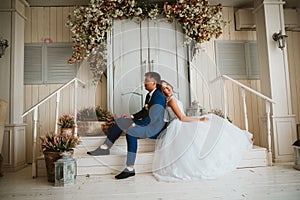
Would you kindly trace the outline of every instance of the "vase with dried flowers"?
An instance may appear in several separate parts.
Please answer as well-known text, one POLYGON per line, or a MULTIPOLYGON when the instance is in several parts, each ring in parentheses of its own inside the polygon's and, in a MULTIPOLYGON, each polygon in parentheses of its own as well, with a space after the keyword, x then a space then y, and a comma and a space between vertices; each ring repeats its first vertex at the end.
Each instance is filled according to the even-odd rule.
POLYGON ((69 114, 65 114, 65 113, 61 115, 58 120, 58 124, 60 127, 60 131, 65 133, 68 134, 73 134, 74 132, 75 125, 75 121, 74 116, 73 116, 69 114))
POLYGON ((113 125, 114 123, 114 117, 110 112, 98 105, 98 106, 94 107, 90 107, 84 108, 78 111, 77 116, 78 122, 77 120, 78 133, 80 133, 83 137, 83 135, 88 136, 92 136, 103 135, 103 132, 106 136, 113 125))
POLYGON ((75 148, 79 143, 79 136, 72 134, 67 134, 62 132, 60 133, 48 132, 44 134, 44 135, 40 137, 41 147, 44 155, 47 172, 48 181, 50 182, 54 182, 55 180, 55 170, 54 172, 55 165, 54 163, 59 159, 61 158, 61 154, 65 151, 69 151, 72 155, 74 151, 73 148, 75 148))

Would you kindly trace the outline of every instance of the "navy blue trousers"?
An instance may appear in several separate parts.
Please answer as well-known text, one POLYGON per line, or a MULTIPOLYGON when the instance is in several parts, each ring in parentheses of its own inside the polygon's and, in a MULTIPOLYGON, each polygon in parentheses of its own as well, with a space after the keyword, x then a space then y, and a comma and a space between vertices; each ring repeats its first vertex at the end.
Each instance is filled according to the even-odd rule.
MULTIPOLYGON (((139 121, 133 121, 132 119, 124 118, 118 118, 116 121, 116 123, 112 128, 105 141, 104 144, 108 145, 109 148, 111 148, 115 142, 121 135, 124 129, 124 132, 130 127, 133 122, 139 125, 139 121)), ((137 150, 138 146, 138 142, 137 141, 139 138, 126 134, 127 146, 127 159, 126 164, 129 165, 134 165, 136 158, 137 150)), ((160 132, 148 138, 152 139, 156 139, 159 136, 160 132)))

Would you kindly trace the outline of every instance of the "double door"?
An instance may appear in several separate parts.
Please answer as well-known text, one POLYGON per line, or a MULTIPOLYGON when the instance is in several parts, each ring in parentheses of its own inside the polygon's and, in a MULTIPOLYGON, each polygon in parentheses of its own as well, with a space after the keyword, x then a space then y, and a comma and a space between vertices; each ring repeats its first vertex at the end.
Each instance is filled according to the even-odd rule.
POLYGON ((156 20, 146 20, 142 21, 126 20, 115 20, 109 39, 108 58, 109 63, 108 68, 108 108, 114 113, 118 115, 125 113, 134 113, 141 109, 144 103, 144 99, 147 92, 144 87, 144 74, 149 71, 153 71, 157 72, 161 75, 162 79, 167 81, 173 85, 175 96, 181 100, 186 108, 189 103, 189 91, 188 70, 187 49, 184 43, 184 36, 179 26, 175 23, 170 23, 163 19, 156 20))

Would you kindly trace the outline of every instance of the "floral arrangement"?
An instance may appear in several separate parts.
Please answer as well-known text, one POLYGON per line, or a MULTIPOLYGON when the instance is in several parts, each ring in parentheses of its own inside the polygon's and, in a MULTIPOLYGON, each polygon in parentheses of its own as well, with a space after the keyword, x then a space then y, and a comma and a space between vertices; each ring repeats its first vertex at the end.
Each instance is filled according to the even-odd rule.
POLYGON ((164 13, 167 18, 172 22, 175 18, 182 26, 184 33, 188 36, 190 40, 194 40, 198 43, 201 43, 205 41, 209 41, 212 37, 218 38, 222 33, 222 26, 224 23, 222 16, 221 9, 222 11, 222 5, 220 4, 217 6, 209 6, 208 0, 179 0, 174 4, 165 3, 164 8, 164 13))
POLYGON ((95 85, 101 78, 104 72, 107 67, 107 52, 106 43, 102 43, 100 44, 92 50, 92 52, 88 55, 87 60, 88 64, 89 62, 89 67, 91 72, 93 76, 93 82, 91 82, 95 85))
POLYGON ((100 106, 95 106, 97 107, 90 107, 84 108, 78 111, 77 116, 78 121, 110 121, 114 118, 112 114, 108 111, 107 111, 100 106))
POLYGON ((101 125, 102 131, 106 134, 104 135, 108 135, 108 134, 110 131, 112 127, 115 123, 115 120, 113 114, 103 109, 99 106, 97 106, 95 110, 96 110, 96 114, 99 121, 106 121, 104 122, 106 123, 101 125))
POLYGON ((107 115, 105 119, 106 119, 106 123, 102 125, 102 131, 106 134, 104 135, 108 135, 111 129, 115 123, 115 120, 113 116, 111 115, 107 115))
MULTIPOLYGON (((221 111, 223 110, 218 109, 214 109, 209 113, 212 113, 219 116, 220 117, 224 118, 225 120, 225 116, 223 112, 221 111)), ((226 117, 228 121, 232 123, 232 121, 228 116, 226 117)))
POLYGON ((75 125, 75 120, 73 116, 69 114, 63 114, 59 117, 58 121, 58 125, 62 128, 73 128, 75 125))
POLYGON ((94 107, 87 107, 82 109, 77 112, 77 120, 80 121, 97 121, 97 117, 96 112, 94 107))
POLYGON ((108 111, 104 109, 100 106, 95 106, 97 107, 92 107, 84 108, 79 111, 78 110, 77 117, 78 121, 105 121, 105 123, 101 125, 102 131, 107 135, 112 127, 115 123, 115 120, 113 114, 108 111))
POLYGON ((113 19, 135 19, 142 20, 146 18, 155 19, 159 15, 165 16, 170 22, 176 20, 182 25, 184 33, 188 36, 189 41, 195 40, 197 43, 201 43, 205 41, 209 41, 212 37, 218 38, 222 33, 222 27, 224 23, 221 12, 222 8, 221 4, 215 6, 211 6, 208 4, 208 0, 178 0, 174 3, 165 2, 163 6, 159 8, 158 4, 139 4, 138 1, 132 0, 90 0, 89 6, 83 7, 76 7, 74 11, 68 16, 67 25, 70 29, 72 34, 73 48, 73 56, 67 61, 71 64, 75 62, 80 62, 89 56, 88 62, 92 65, 92 71, 96 74, 97 79, 102 76, 103 72, 106 68, 106 46, 105 48, 107 31, 111 29, 113 23, 113 19))
POLYGON ((44 151, 51 152, 59 152, 68 151, 76 147, 80 143, 79 138, 79 137, 73 134, 60 134, 52 132, 48 132, 43 136, 40 137, 41 145, 43 153, 44 151))
POLYGON ((95 109, 96 114, 98 121, 109 121, 112 117, 113 119, 113 115, 108 111, 104 109, 100 106, 97 106, 95 109))

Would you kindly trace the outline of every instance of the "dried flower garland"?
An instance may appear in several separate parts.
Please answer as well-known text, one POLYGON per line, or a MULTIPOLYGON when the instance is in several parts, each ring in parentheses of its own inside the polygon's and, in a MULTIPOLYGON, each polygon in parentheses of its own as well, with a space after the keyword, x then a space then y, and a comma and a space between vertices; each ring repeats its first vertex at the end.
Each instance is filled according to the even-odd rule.
POLYGON ((70 29, 72 33, 73 49, 73 53, 72 58, 68 61, 69 63, 80 62, 92 53, 88 61, 89 63, 93 62, 92 67, 94 75, 99 78, 106 68, 106 58, 104 54, 95 53, 100 44, 102 44, 101 49, 105 48, 107 31, 110 30, 113 24, 113 19, 131 19, 136 18, 143 21, 145 18, 154 19, 160 14, 166 17, 170 22, 176 20, 181 24, 184 32, 188 37, 190 41, 193 40, 199 43, 210 40, 212 37, 218 38, 222 33, 222 28, 224 24, 221 12, 222 8, 221 4, 214 6, 209 6, 208 0, 178 0, 174 3, 165 2, 163 7, 159 7, 158 4, 144 4, 140 5, 136 0, 90 0, 89 6, 83 7, 77 7, 68 17, 67 25, 70 29))

